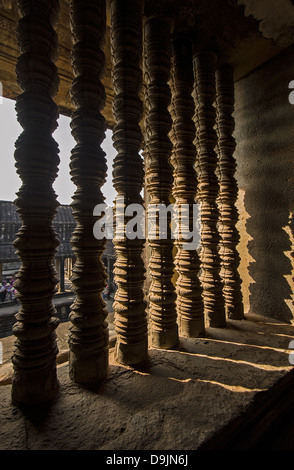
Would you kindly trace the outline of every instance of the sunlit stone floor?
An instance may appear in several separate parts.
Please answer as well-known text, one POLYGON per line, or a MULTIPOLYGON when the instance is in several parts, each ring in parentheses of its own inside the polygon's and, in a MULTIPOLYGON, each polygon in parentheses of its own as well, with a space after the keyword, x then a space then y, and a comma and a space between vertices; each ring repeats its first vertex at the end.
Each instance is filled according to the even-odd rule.
MULTIPOLYGON (((206 338, 194 339, 182 338, 179 347, 173 350, 149 349, 150 360, 148 369, 139 371, 117 364, 113 358, 113 347, 110 351, 109 375, 103 387, 94 391, 86 390, 70 381, 68 377, 67 346, 68 323, 61 323, 57 330, 60 353, 58 369, 60 388, 58 398, 49 410, 36 416, 25 414, 10 404, 11 383, 0 386, 1 406, 0 449, 43 449, 55 450, 64 449, 147 450, 166 449, 196 450, 232 420, 246 411, 257 397, 270 389, 294 368, 289 361, 289 344, 293 336, 293 326, 255 315, 246 315, 246 320, 238 321, 229 320, 226 329, 207 328, 206 338)), ((4 338, 3 343, 5 355, 2 373, 5 369, 9 380, 9 355, 12 350, 12 338, 4 338)), ((116 339, 110 314, 110 329, 113 345, 116 339)))

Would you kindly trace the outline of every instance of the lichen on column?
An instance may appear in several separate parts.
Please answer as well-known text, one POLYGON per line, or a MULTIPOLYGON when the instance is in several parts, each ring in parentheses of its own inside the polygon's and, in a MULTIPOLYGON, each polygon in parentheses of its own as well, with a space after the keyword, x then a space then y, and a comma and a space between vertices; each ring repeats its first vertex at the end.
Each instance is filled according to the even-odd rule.
POLYGON ((235 124, 233 115, 234 109, 234 88, 233 69, 230 65, 226 64, 218 69, 216 73, 217 108, 217 123, 218 145, 219 162, 218 162, 220 190, 218 200, 220 215, 220 219, 219 228, 221 237, 220 246, 221 268, 221 276, 223 283, 223 292, 225 300, 226 312, 228 317, 234 319, 240 319, 244 318, 243 298, 241 288, 241 278, 238 270, 240 258, 237 248, 240 239, 238 230, 236 226, 239 217, 236 202, 238 194, 238 186, 235 178, 236 164, 234 153, 236 147, 236 143, 233 135, 235 124))
POLYGON ((105 203, 101 188, 105 181, 107 168, 105 154, 101 147, 105 136, 106 124, 101 112, 104 107, 106 98, 104 87, 101 81, 104 72, 105 58, 102 50, 106 28, 106 8, 105 1, 91 1, 71 0, 71 25, 74 42, 72 53, 72 68, 75 77, 72 84, 71 93, 76 109, 73 114, 71 123, 72 133, 77 143, 72 151, 70 167, 72 180, 76 186, 72 204, 73 215, 76 221, 76 226, 71 239, 71 243, 76 259, 72 272, 71 280, 76 297, 71 309, 70 318, 71 324, 69 338, 69 372, 71 380, 83 384, 97 384, 107 377, 108 367, 108 331, 106 319, 107 315, 106 305, 102 298, 102 292, 106 284, 106 273, 101 257, 104 251, 106 239, 94 236, 94 225, 98 218, 93 216, 94 208, 99 204, 105 203))
POLYGON ((129 236, 126 232, 126 227, 132 218, 132 214, 126 214, 126 208, 132 204, 143 205, 143 200, 141 195, 144 179, 144 168, 140 150, 142 142, 142 135, 140 125, 142 114, 142 102, 139 96, 142 84, 142 72, 141 68, 142 54, 142 2, 138 0, 131 0, 124 2, 117 0, 111 0, 111 46, 113 66, 113 83, 115 94, 114 98, 113 111, 116 123, 113 130, 113 144, 117 152, 113 166, 113 184, 117 194, 115 204, 115 221, 116 231, 114 239, 116 258, 114 272, 117 289, 113 306, 115 314, 115 328, 117 335, 117 340, 115 350, 115 357, 118 362, 133 366, 137 366, 146 363, 148 356, 148 346, 146 304, 144 297, 143 285, 145 277, 145 271, 143 259, 144 238, 139 234, 134 238, 129 236), (124 220, 118 215, 119 211, 123 214, 124 220))
POLYGON ((58 322, 53 302, 57 281, 54 263, 55 252, 59 242, 53 229, 52 222, 58 203, 52 186, 57 175, 59 160, 59 148, 52 135, 57 126, 58 110, 53 98, 58 90, 59 81, 56 67, 54 63, 57 57, 57 36, 54 28, 59 12, 59 1, 40 0, 36 1, 19 0, 18 5, 21 17, 18 24, 17 37, 21 54, 17 62, 16 69, 17 80, 23 91, 16 100, 17 118, 24 130, 16 142, 15 158, 17 171, 22 181, 22 185, 17 195, 16 203, 22 224, 14 244, 21 261, 21 265, 15 285, 20 303, 20 309, 16 315, 16 322, 13 327, 13 334, 17 337, 13 356, 14 376, 12 386, 12 402, 17 405, 35 405, 53 401, 59 388, 56 373, 56 356, 58 351, 55 332, 58 322))
POLYGON ((220 263, 219 248, 220 236, 218 231, 219 213, 217 203, 219 188, 218 179, 216 174, 217 160, 216 148, 217 144, 217 136, 215 128, 216 122, 216 112, 215 108, 216 92, 215 75, 217 59, 215 53, 208 51, 194 55, 194 62, 195 87, 194 94, 195 102, 196 134, 195 143, 197 151, 197 166, 199 187, 198 195, 201 206, 201 280, 203 291, 204 313, 211 327, 223 327, 226 323, 224 300, 222 290, 222 284, 220 276, 220 263))

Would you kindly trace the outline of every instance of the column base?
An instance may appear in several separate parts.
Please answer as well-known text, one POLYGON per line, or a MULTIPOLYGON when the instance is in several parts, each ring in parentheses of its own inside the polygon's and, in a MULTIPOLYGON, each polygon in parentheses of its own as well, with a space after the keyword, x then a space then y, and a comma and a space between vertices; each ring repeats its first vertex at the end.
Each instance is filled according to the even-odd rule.
POLYGON ((79 384, 84 385, 93 385, 101 383, 107 376, 108 372, 108 367, 109 363, 108 356, 108 347, 104 352, 97 357, 95 356, 89 356, 85 355, 81 357, 77 355, 71 351, 69 353, 69 376, 72 381, 79 384))
POLYGON ((53 370, 32 373, 21 371, 15 371, 12 384, 12 404, 16 406, 32 406, 49 404, 55 400, 59 389, 59 383, 57 379, 56 368, 51 369, 53 370))
POLYGON ((148 359, 148 340, 147 335, 145 340, 135 343, 126 343, 122 341, 117 337, 115 348, 114 357, 117 362, 124 365, 135 366, 139 366, 147 363, 148 359))
POLYGON ((222 328, 226 327, 226 318, 224 313, 220 312, 220 314, 218 317, 216 314, 214 318, 209 318, 209 326, 213 328, 222 328))
POLYGON ((178 328, 175 329, 167 331, 160 331, 152 330, 151 335, 152 346, 156 348, 169 349, 176 347, 179 343, 178 328))
POLYGON ((179 318, 179 332, 180 336, 185 337, 195 338, 200 337, 204 337, 205 335, 205 330, 204 317, 202 317, 202 318, 190 320, 186 320, 179 318))
POLYGON ((245 319, 243 305, 239 306, 226 307, 226 313, 228 318, 234 320, 243 320, 245 319))

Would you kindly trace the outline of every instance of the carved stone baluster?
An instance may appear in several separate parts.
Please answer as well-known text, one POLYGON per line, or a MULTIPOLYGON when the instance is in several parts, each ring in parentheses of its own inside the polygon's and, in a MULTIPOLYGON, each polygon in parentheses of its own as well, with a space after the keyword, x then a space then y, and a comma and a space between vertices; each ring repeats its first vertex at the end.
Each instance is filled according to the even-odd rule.
POLYGON ((112 0, 111 5, 111 41, 113 64, 113 81, 115 93, 113 110, 116 122, 113 132, 114 147, 117 151, 113 167, 113 185, 117 192, 116 203, 116 232, 114 240, 116 259, 114 272, 117 289, 113 306, 115 313, 115 326, 117 337, 115 357, 118 362, 134 366, 142 365, 148 358, 148 345, 146 307, 146 303, 144 299, 143 285, 145 277, 145 270, 142 256, 144 245, 144 238, 131 239, 125 231, 126 226, 133 216, 125 214, 125 209, 131 204, 137 204, 142 207, 143 202, 141 194, 144 178, 143 160, 139 153, 142 140, 141 130, 139 125, 142 114, 142 103, 139 97, 142 81, 141 63, 142 59, 142 2, 138 0, 131 0, 124 2, 117 0, 112 0), (120 221, 118 214, 119 210, 124 214, 124 221, 120 221))
POLYGON ((108 332, 106 319, 107 313, 101 295, 105 286, 106 272, 101 258, 105 245, 105 239, 96 238, 93 233, 94 223, 93 211, 96 205, 104 203, 101 187, 105 181, 107 168, 106 164, 105 153, 100 147, 105 136, 106 124, 101 112, 105 104, 105 91, 101 81, 105 60, 102 48, 106 27, 106 12, 105 1, 90 0, 85 3, 81 0, 71 0, 71 20, 74 43, 72 54, 72 66, 75 77, 72 84, 71 93, 76 108, 72 118, 72 133, 77 143, 72 152, 70 168, 72 180, 77 187, 72 204, 73 214, 77 223, 71 241, 76 260, 71 279, 76 298, 71 308, 70 319, 72 323, 70 328, 69 343, 70 352, 69 361, 69 371, 71 379, 77 383, 86 384, 96 384, 104 379, 108 370, 108 332))
POLYGON ((234 152, 236 145, 233 135, 235 124, 233 116, 234 106, 234 89, 233 70, 230 65, 224 65, 217 70, 216 77, 217 103, 217 120, 219 163, 220 191, 218 200, 220 213, 220 223, 221 245, 220 251, 221 261, 221 276, 223 280, 223 292, 225 300, 227 317, 234 319, 240 319, 244 318, 243 300, 241 288, 241 279, 238 270, 240 259, 238 252, 236 248, 239 241, 239 235, 236 225, 238 218, 238 212, 235 204, 238 193, 238 187, 235 179, 236 163, 234 157, 234 152))
POLYGON ((173 40, 172 95, 172 106, 173 130, 172 134, 173 150, 172 162, 174 169, 174 182, 173 193, 177 206, 185 205, 189 210, 188 221, 183 221, 180 216, 180 231, 175 261, 176 269, 178 273, 177 285, 177 310, 180 335, 184 336, 195 337, 203 335, 205 330, 201 283, 199 279, 200 261, 195 245, 197 241, 186 232, 192 231, 193 223, 193 212, 197 187, 197 177, 194 167, 196 159, 196 150, 193 142, 195 138, 195 125, 193 119, 195 109, 192 96, 193 82, 192 44, 184 34, 173 40))
POLYGON ((36 1, 18 0, 21 17, 18 26, 17 35, 21 53, 16 66, 17 80, 24 92, 17 98, 16 107, 18 120, 24 129, 16 143, 15 157, 17 171, 22 181, 16 202, 22 225, 14 244, 22 263, 15 285, 18 291, 18 296, 21 306, 16 316, 13 332, 17 338, 13 355, 14 375, 12 386, 12 403, 19 405, 35 405, 51 401, 55 398, 58 387, 56 372, 56 355, 58 351, 55 330, 58 324, 52 299, 56 291, 57 280, 55 276, 54 257, 58 241, 52 225, 52 221, 58 205, 55 193, 52 187, 57 174, 59 161, 58 146, 51 135, 57 126, 58 110, 53 98, 57 92, 59 83, 55 62, 57 55, 57 36, 53 28, 58 16, 59 4, 57 0, 40 0, 36 1))
MULTIPOLYGON (((148 219, 150 220, 153 206, 162 204, 166 209, 169 205, 173 179, 172 168, 169 162, 172 147, 169 135, 171 128, 171 117, 168 109, 171 99, 171 93, 169 85, 171 48, 170 37, 170 26, 168 21, 159 17, 154 17, 146 21, 145 28, 145 40, 146 52, 145 56, 146 82, 146 127, 147 135, 145 152, 146 158, 146 188, 148 192, 149 202, 148 219)), ((170 217, 168 217, 167 232, 159 234, 158 217, 156 224, 148 235, 151 252, 149 266, 151 281, 149 297, 149 309, 152 331, 152 343, 155 347, 168 348, 176 346, 178 342, 178 326, 176 320, 175 290, 172 281, 174 267, 173 260, 173 242, 170 231, 170 217)))
POLYGON ((224 301, 222 291, 222 283, 220 277, 220 260, 218 249, 220 239, 217 227, 219 214, 217 204, 217 200, 219 189, 218 179, 216 175, 217 163, 217 156, 215 149, 217 142, 217 135, 214 128, 216 121, 216 113, 214 105, 216 96, 215 79, 216 57, 213 52, 204 52, 194 56, 195 88, 195 101, 197 121, 197 136, 195 143, 197 147, 198 157, 199 199, 201 203, 201 279, 203 290, 204 312, 209 321, 210 327, 223 327, 226 323, 224 301))

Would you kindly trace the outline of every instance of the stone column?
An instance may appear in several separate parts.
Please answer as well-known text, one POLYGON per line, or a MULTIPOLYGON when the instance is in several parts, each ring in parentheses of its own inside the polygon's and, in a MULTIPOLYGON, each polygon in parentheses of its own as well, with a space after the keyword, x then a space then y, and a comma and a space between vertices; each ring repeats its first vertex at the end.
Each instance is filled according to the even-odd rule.
POLYGON ((16 142, 15 158, 17 171, 22 181, 22 185, 18 193, 16 203, 22 224, 14 244, 22 264, 16 278, 15 286, 21 306, 16 316, 13 332, 17 338, 13 356, 14 376, 12 386, 12 402, 17 405, 29 406, 49 402, 55 398, 58 388, 56 373, 56 356, 58 351, 55 330, 58 324, 53 303, 53 297, 56 291, 57 280, 55 276, 54 258, 58 240, 54 231, 52 221, 58 205, 55 193, 52 186, 57 174, 59 161, 57 144, 51 135, 57 126, 58 110, 53 98, 57 92, 59 83, 57 69, 54 63, 57 57, 57 36, 54 29, 59 10, 59 2, 55 0, 19 0, 18 5, 21 17, 18 24, 17 37, 21 54, 17 62, 16 73, 18 82, 23 91, 18 97, 16 103, 17 118, 24 130, 16 142))
POLYGON ((70 352, 69 359, 69 371, 71 380, 83 384, 97 384, 106 377, 108 370, 108 334, 105 303, 102 299, 102 292, 106 284, 106 274, 101 258, 105 245, 105 239, 99 239, 94 236, 93 229, 98 217, 92 217, 95 206, 104 202, 101 187, 105 181, 107 168, 105 154, 101 147, 105 136, 106 124, 101 112, 105 104, 105 91, 101 82, 105 61, 102 49, 106 28, 106 12, 105 1, 93 1, 72 0, 71 5, 71 21, 74 44, 72 54, 72 66, 75 77, 72 84, 71 93, 76 108, 72 118, 72 133, 77 143, 72 152, 70 168, 72 179, 77 188, 73 197, 72 210, 77 224, 72 236, 71 241, 75 257, 71 280, 76 297, 71 309, 70 318, 72 324, 70 328, 69 343, 70 352))
POLYGON ((203 305, 201 284, 199 278, 200 260, 196 248, 199 248, 200 234, 196 235, 195 221, 192 214, 197 215, 194 205, 196 205, 197 177, 194 166, 196 162, 196 150, 194 145, 195 133, 195 125, 193 120, 195 109, 192 94, 194 80, 193 76, 192 45, 186 35, 183 33, 173 40, 172 75, 172 114, 173 122, 171 136, 173 144, 173 150, 171 162, 174 169, 174 178, 173 193, 175 202, 179 209, 179 231, 177 243, 177 253, 175 259, 175 264, 178 275, 176 284, 177 298, 177 308, 178 322, 181 336, 195 337, 203 336, 205 330, 203 305), (192 238, 189 232, 194 231, 192 238))
POLYGON ((157 214, 156 222, 148 231, 150 254, 149 269, 151 280, 149 295, 149 311, 151 323, 152 344, 156 347, 163 348, 172 348, 178 344, 178 330, 175 300, 176 296, 172 280, 174 268, 173 257, 173 243, 170 226, 171 220, 170 213, 167 214, 167 222, 163 211, 169 207, 173 179, 172 168, 169 161, 171 154, 172 145, 169 136, 172 122, 168 107, 171 100, 171 92, 168 82, 170 77, 171 57, 170 26, 169 21, 159 17, 153 17, 145 22, 145 49, 146 119, 145 165, 146 177, 146 189, 148 193, 148 221, 155 215, 155 205, 162 205, 163 210, 161 215, 166 222, 166 228, 161 226, 161 233, 159 226, 159 218, 157 214))
POLYGON ((222 284, 220 276, 220 259, 218 251, 220 238, 217 226, 219 218, 217 199, 219 191, 218 179, 216 174, 217 164, 217 155, 215 149, 217 145, 217 135, 214 127, 216 123, 215 99, 216 95, 215 74, 217 58, 213 52, 208 51, 197 54, 194 58, 195 92, 196 124, 197 130, 195 142, 197 150, 197 166, 199 186, 199 200, 201 204, 201 279, 203 290, 204 312, 211 327, 224 327, 226 323, 224 301, 222 293, 222 284))
POLYGON ((113 130, 113 140, 117 155, 114 160, 113 169, 113 185, 117 192, 116 203, 116 231, 114 241, 116 259, 114 271, 117 290, 113 306, 115 314, 115 327, 117 335, 115 354, 116 360, 121 363, 135 366, 145 362, 148 356, 148 344, 146 310, 143 288, 145 270, 142 257, 144 242, 142 237, 131 238, 126 232, 126 226, 132 217, 124 212, 129 204, 137 204, 142 206, 143 202, 141 194, 144 178, 144 170, 142 158, 139 153, 142 140, 140 124, 142 113, 142 103, 139 97, 142 81, 141 61, 142 57, 142 2, 138 0, 130 0, 126 3, 119 0, 112 0, 111 5, 111 45, 113 64, 113 82, 115 93, 113 109, 116 124, 113 130), (118 210, 124 217, 123 221, 118 214, 118 210))
POLYGON ((236 202, 238 194, 238 186, 235 178, 236 164, 234 157, 234 153, 236 145, 233 135, 235 124, 233 116, 234 108, 234 87, 233 70, 230 65, 224 65, 217 70, 216 76, 217 104, 217 122, 219 165, 219 169, 220 191, 218 200, 220 215, 220 226, 219 226, 221 238, 220 248, 221 264, 221 277, 223 281, 223 292, 225 300, 227 317, 234 319, 240 319, 244 318, 243 300, 241 288, 241 279, 238 270, 240 259, 237 247, 240 237, 236 226, 238 219, 238 211, 236 207, 236 202))

